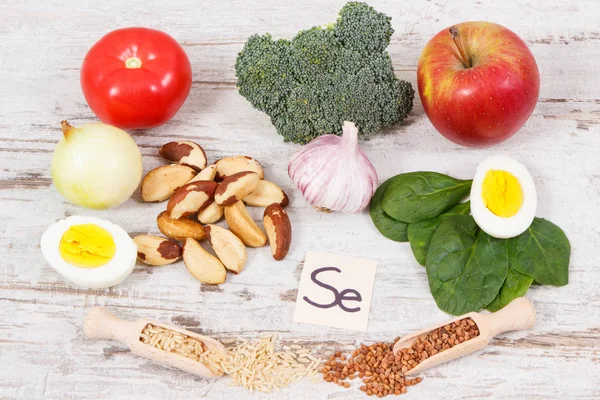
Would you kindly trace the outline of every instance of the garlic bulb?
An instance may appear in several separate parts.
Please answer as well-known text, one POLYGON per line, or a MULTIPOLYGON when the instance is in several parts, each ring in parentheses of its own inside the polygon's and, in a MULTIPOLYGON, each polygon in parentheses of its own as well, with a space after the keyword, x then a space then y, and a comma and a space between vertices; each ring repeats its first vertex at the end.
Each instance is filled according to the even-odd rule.
POLYGON ((354 123, 345 121, 342 128, 343 132, 341 137, 334 135, 324 135, 316 138, 299 150, 291 159, 288 168, 289 176, 301 192, 308 203, 317 208, 348 213, 356 213, 366 208, 377 187, 378 181, 378 176, 372 164, 358 146, 358 129, 354 123))

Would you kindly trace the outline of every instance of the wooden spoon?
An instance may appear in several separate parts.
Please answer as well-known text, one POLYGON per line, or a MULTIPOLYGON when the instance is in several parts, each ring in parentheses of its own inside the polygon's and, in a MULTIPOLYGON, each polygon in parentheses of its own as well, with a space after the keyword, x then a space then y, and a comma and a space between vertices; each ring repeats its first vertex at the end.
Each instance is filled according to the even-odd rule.
POLYGON ((103 307, 93 307, 88 313, 84 321, 84 332, 89 339, 110 339, 119 341, 128 346, 134 354, 180 369, 193 374, 209 378, 218 378, 219 376, 214 374, 202 363, 178 354, 159 349, 141 341, 140 336, 145 327, 149 324, 183 334, 201 341, 209 351, 226 353, 226 349, 221 343, 209 337, 155 321, 144 319, 140 319, 136 321, 128 321, 120 319, 103 307))
POLYGON ((393 350, 396 355, 401 349, 410 348, 416 339, 421 336, 425 336, 433 330, 466 318, 471 318, 476 324, 479 330, 479 335, 453 347, 442 351, 424 360, 412 369, 407 371, 404 375, 414 375, 440 364, 477 351, 485 347, 496 334, 510 331, 530 329, 535 325, 535 310, 531 301, 525 297, 521 297, 514 300, 502 309, 494 313, 484 314, 473 312, 460 316, 446 322, 402 337, 395 345, 393 350))

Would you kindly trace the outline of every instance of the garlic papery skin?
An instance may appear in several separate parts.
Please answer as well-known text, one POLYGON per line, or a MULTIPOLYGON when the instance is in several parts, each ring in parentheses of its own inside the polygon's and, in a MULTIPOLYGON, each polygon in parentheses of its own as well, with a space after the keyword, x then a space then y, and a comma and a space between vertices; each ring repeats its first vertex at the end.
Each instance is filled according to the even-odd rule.
POLYGON ((293 155, 288 166, 288 174, 301 192, 307 202, 316 208, 347 213, 357 213, 367 207, 377 187, 378 181, 377 172, 367 157, 358 146, 358 129, 354 123, 345 121, 342 127, 343 132, 341 137, 334 135, 324 135, 314 139, 293 155))

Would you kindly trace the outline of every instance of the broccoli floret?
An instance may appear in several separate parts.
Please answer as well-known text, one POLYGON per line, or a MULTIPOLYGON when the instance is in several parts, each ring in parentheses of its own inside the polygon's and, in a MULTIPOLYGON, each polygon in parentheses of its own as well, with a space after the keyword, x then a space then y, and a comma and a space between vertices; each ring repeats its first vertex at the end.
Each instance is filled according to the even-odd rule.
POLYGON ((238 56, 235 67, 239 92, 257 109, 269 115, 274 126, 287 142, 306 143, 320 135, 332 133, 340 135, 344 120, 354 121, 361 133, 365 135, 403 120, 413 107, 414 91, 410 83, 400 80, 395 76, 390 58, 386 50, 394 30, 390 22, 391 18, 362 2, 349 2, 342 9, 336 22, 323 27, 315 27, 300 32, 291 40, 275 40, 268 34, 251 36, 238 56))

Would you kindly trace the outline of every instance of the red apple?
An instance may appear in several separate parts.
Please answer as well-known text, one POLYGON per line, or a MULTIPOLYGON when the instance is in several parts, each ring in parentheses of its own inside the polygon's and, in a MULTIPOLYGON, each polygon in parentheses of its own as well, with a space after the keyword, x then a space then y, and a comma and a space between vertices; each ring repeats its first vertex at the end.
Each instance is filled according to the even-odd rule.
POLYGON ((532 54, 526 45, 515 33, 500 25, 487 22, 465 22, 441 31, 428 42, 423 50, 418 63, 418 89, 425 112, 436 129, 449 140, 465 146, 478 147, 493 145, 504 141, 520 129, 532 113, 538 98, 540 85, 538 67, 532 54))

